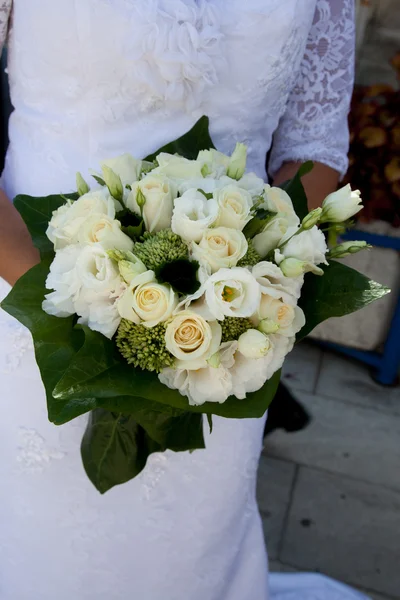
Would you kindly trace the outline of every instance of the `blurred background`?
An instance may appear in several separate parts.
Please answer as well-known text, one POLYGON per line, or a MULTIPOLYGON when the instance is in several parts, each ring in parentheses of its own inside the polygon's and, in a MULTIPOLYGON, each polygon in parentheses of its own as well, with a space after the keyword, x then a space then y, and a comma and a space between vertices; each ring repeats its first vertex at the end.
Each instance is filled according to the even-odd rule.
POLYGON ((369 252, 363 252, 346 259, 347 264, 392 288, 392 294, 364 310, 342 319, 331 319, 317 328, 310 339, 296 347, 285 364, 283 382, 312 417, 306 428, 292 434, 278 430, 266 437, 259 475, 258 494, 272 571, 317 571, 342 580, 366 592, 376 600, 400 599, 400 389, 397 384, 400 365, 400 10, 400 0, 361 0, 357 2, 357 59, 356 82, 350 117, 351 138, 350 165, 345 181, 362 191, 365 208, 347 239, 364 239, 376 247, 369 252))
MULTIPOLYGON (((397 384, 400 362, 400 0, 356 0, 357 28, 357 59, 356 82, 350 117, 351 138, 350 165, 345 181, 362 191, 365 209, 353 229, 344 236, 348 239, 364 239, 376 247, 369 252, 363 252, 346 259, 347 264, 392 288, 392 294, 358 313, 339 320, 332 319, 318 327, 311 339, 298 345, 285 363, 283 382, 312 417, 310 425, 294 434, 275 429, 266 439, 259 472, 258 494, 272 571, 317 571, 337 578, 367 592, 376 600, 400 600, 400 389, 397 384)), ((10 108, 7 80, 5 51, 2 58, 1 82, 0 163, 2 168, 7 141, 7 125, 10 108)))

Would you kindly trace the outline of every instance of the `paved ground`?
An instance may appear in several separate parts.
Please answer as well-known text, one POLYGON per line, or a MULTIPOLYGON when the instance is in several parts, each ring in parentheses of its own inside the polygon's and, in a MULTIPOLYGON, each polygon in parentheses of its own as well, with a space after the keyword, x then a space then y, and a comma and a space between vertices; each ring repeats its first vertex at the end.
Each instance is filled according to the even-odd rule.
POLYGON ((366 368, 358 363, 322 351, 315 346, 303 342, 290 356, 285 369, 284 380, 313 415, 313 421, 306 430, 293 434, 275 432, 267 439, 260 467, 258 495, 267 539, 272 571, 319 571, 366 591, 375 600, 400 600, 400 388, 383 388, 373 383, 366 368))

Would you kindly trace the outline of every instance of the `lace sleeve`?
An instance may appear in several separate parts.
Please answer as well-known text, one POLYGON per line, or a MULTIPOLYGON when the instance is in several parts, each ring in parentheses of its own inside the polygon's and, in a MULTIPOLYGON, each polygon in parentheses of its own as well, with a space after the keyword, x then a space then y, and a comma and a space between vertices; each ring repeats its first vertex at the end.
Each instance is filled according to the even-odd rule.
POLYGON ((0 53, 2 49, 7 38, 9 20, 11 11, 12 4, 12 0, 0 0, 0 53))
POLYGON ((354 19, 354 0, 317 0, 313 23, 309 35, 306 49, 295 85, 292 91, 284 114, 275 133, 269 168, 271 175, 275 174, 284 162, 295 161, 313 160, 326 164, 339 172, 343 176, 347 168, 347 157, 349 142, 349 135, 347 119, 354 79, 355 24, 354 19))

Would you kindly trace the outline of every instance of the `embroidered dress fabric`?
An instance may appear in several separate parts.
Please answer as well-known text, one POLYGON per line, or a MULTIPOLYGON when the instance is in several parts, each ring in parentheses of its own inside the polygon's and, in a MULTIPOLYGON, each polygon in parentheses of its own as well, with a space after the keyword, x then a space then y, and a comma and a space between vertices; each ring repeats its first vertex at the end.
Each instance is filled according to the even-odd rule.
MULTIPOLYGON (((237 139, 249 145, 249 167, 265 178, 264 160, 274 135, 272 171, 288 160, 316 159, 344 172, 348 139, 346 120, 353 78, 353 4, 351 0, 230 0, 228 9, 224 0, 16 0, 0 3, 0 33, 8 45, 8 68, 13 110, 9 126, 10 141, 2 183, 10 199, 20 192, 35 195, 73 191, 76 170, 86 175, 101 160, 127 151, 142 157, 188 130, 203 113, 209 115, 214 142, 221 151, 232 152, 237 139)), ((273 575, 269 580, 261 521, 254 496, 264 421, 215 419, 213 434, 205 430, 207 450, 189 454, 168 452, 151 456, 141 476, 100 496, 85 475, 80 458, 80 443, 86 421, 85 416, 59 428, 47 421, 45 399, 28 332, 0 310, 0 392, 2 415, 0 426, 0 599, 5 600, 134 600, 268 600, 355 600, 364 596, 320 576, 273 575)), ((7 284, 0 282, 0 297, 7 293, 7 284)))

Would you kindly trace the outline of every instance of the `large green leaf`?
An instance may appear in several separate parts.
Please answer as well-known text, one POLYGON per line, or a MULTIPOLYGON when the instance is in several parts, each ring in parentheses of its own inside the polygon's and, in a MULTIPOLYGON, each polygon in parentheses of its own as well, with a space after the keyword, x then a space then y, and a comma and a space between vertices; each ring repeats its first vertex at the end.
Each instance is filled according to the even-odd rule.
POLYGON ((152 453, 162 450, 161 446, 154 441, 134 419, 134 417, 98 409, 90 414, 88 425, 82 441, 81 449, 82 459, 86 473, 99 492, 104 493, 113 487, 128 481, 140 473, 145 466, 148 456, 152 453))
POLYGON ((53 389, 68 367, 74 356, 81 346, 84 340, 83 332, 74 328, 74 317, 59 318, 48 315, 42 309, 42 304, 45 292, 45 282, 52 257, 48 257, 21 277, 1 304, 3 309, 18 320, 30 330, 34 339, 36 359, 38 364, 46 391, 49 417, 50 421, 57 423, 62 423, 88 411, 95 407, 95 399, 91 397, 80 398, 78 402, 73 398, 67 401, 54 399, 52 395, 53 389))
POLYGON ((105 339, 102 335, 85 329, 86 336, 84 345, 71 361, 70 366, 58 384, 54 394, 58 401, 76 401, 80 398, 93 397, 97 398, 97 405, 112 411, 136 415, 141 402, 145 410, 147 400, 153 403, 149 408, 165 412, 165 407, 173 407, 182 411, 214 414, 229 418, 261 417, 267 409, 274 396, 279 380, 279 373, 266 383, 262 389, 247 396, 246 400, 240 400, 232 396, 223 404, 209 402, 199 406, 190 406, 186 397, 180 395, 178 391, 165 387, 159 380, 157 374, 137 369, 130 365, 114 350, 113 342, 105 339), (96 360, 91 359, 95 356, 96 360))
POLYGON ((215 148, 209 133, 209 118, 203 115, 196 123, 192 129, 178 139, 162 147, 152 154, 146 157, 145 160, 150 162, 154 161, 159 153, 163 152, 171 154, 178 154, 188 159, 193 160, 197 158, 199 151, 215 148))
POLYGON ((299 304, 305 313, 306 323, 298 336, 298 340, 303 338, 307 335, 320 323, 332 317, 340 317, 354 312, 381 298, 391 291, 386 287, 369 279, 353 269, 339 262, 331 261, 328 266, 323 266, 324 276, 316 276, 310 273, 306 275, 299 304))
POLYGON ((53 245, 47 237, 46 232, 48 225, 54 211, 66 202, 66 198, 74 199, 78 198, 76 194, 71 194, 66 196, 56 195, 52 195, 44 197, 33 197, 25 195, 20 195, 15 198, 14 205, 21 215, 28 229, 33 240, 34 245, 38 248, 41 253, 42 257, 47 253, 53 253, 53 245))
POLYGON ((308 200, 302 183, 301 178, 312 170, 314 165, 312 161, 308 161, 302 164, 295 176, 290 180, 283 183, 280 187, 286 191, 292 200, 295 211, 301 221, 308 213, 308 200))

